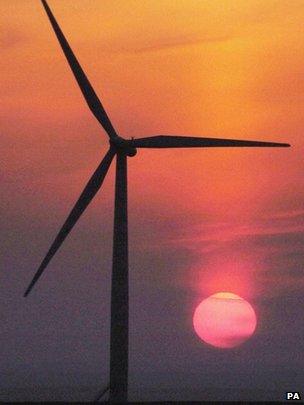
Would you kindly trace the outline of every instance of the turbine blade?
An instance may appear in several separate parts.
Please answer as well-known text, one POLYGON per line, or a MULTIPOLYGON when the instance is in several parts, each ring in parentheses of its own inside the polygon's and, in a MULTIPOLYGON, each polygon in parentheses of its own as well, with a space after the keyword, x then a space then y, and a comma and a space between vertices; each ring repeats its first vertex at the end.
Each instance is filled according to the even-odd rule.
POLYGON ((80 217, 94 197, 101 186, 115 154, 116 153, 111 147, 94 173, 85 187, 79 198, 59 232, 37 271, 33 278, 24 295, 26 297, 40 277, 50 261, 62 244, 80 217))
POLYGON ((176 148, 199 147, 289 147, 290 145, 285 143, 269 142, 260 141, 240 140, 213 138, 188 137, 184 136, 171 136, 161 135, 157 136, 135 139, 129 141, 131 146, 138 148, 176 148))
POLYGON ((72 71, 77 81, 83 95, 89 107, 93 114, 103 127, 109 136, 111 138, 115 138, 117 134, 108 116, 94 90, 75 56, 57 22, 53 14, 46 1, 47 0, 42 0, 42 3, 50 21, 59 42, 67 60, 72 71))

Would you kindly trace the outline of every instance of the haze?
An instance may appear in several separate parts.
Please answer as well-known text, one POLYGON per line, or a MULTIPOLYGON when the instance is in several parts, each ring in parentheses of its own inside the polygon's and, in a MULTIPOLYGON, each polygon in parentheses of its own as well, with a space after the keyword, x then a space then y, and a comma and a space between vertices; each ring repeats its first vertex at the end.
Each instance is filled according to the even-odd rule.
MULTIPOLYGON (((303 33, 304 1, 237 1, 133 1, 49 0, 52 9, 119 133, 127 138, 161 134, 186 134, 225 138, 270 140, 291 143, 290 149, 195 150, 177 151, 139 151, 141 157, 129 160, 130 279, 130 400, 201 399, 208 389, 223 390, 227 387, 255 398, 251 390, 276 393, 278 399, 292 388, 300 390, 303 365, 303 231, 304 225, 303 192, 303 33), (253 304, 259 319, 258 329, 252 339, 239 348, 225 353, 203 346, 192 329, 192 311, 202 299, 218 291, 230 291, 243 297, 253 304)), ((1 387, 6 389, 35 387, 86 387, 89 399, 108 382, 110 266, 111 261, 113 206, 113 170, 101 190, 27 301, 21 298, 25 288, 86 181, 106 151, 108 140, 85 104, 60 49, 40 3, 32 0, 1 0, 1 135, 1 293, 1 387)))

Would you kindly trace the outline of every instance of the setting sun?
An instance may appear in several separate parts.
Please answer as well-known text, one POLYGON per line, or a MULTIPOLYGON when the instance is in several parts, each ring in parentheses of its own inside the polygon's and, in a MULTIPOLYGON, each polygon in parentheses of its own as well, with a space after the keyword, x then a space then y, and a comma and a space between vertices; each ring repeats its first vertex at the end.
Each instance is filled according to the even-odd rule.
POLYGON ((207 343, 213 346, 223 348, 232 348, 241 344, 251 337, 255 330, 257 321, 255 313, 252 307, 246 300, 235 294, 228 292, 220 292, 213 295, 202 301, 197 307, 194 314, 193 321, 194 328, 198 336, 207 343))

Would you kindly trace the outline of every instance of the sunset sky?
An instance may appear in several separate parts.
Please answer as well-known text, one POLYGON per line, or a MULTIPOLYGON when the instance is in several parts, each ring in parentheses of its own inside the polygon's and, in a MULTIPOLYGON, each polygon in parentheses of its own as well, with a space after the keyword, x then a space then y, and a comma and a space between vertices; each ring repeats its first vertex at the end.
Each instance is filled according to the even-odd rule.
MULTIPOLYGON (((303 273, 304 243, 303 109, 304 105, 304 0, 59 0, 48 0, 53 12, 119 134, 125 138, 169 134, 289 142, 292 148, 237 148, 169 150, 139 150, 135 158, 129 160, 130 316, 130 400, 201 399, 208 389, 271 390, 284 394, 288 389, 299 390, 304 368, 303 273), (197 338, 192 326, 193 309, 206 297, 219 291, 228 291, 241 296, 251 303, 257 315, 257 329, 252 338, 238 348, 227 350, 208 347, 197 338)), ((89 387, 93 395, 108 382, 110 286, 114 184, 114 164, 101 190, 68 238, 27 300, 22 295, 56 234, 89 178, 106 152, 108 141, 104 131, 88 109, 56 39, 41 3, 35 0, 0 0, 1 132, 1 235, 0 388, 47 386, 89 387)))

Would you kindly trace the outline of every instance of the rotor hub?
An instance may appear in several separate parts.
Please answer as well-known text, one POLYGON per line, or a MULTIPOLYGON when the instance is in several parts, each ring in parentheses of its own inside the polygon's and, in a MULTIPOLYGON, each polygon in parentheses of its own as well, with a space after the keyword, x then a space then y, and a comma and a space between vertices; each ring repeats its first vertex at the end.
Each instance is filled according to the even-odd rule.
POLYGON ((132 140, 127 140, 118 136, 115 138, 110 139, 110 143, 111 147, 114 147, 117 152, 124 153, 128 156, 131 157, 135 156, 137 153, 137 149, 131 145, 132 140))

